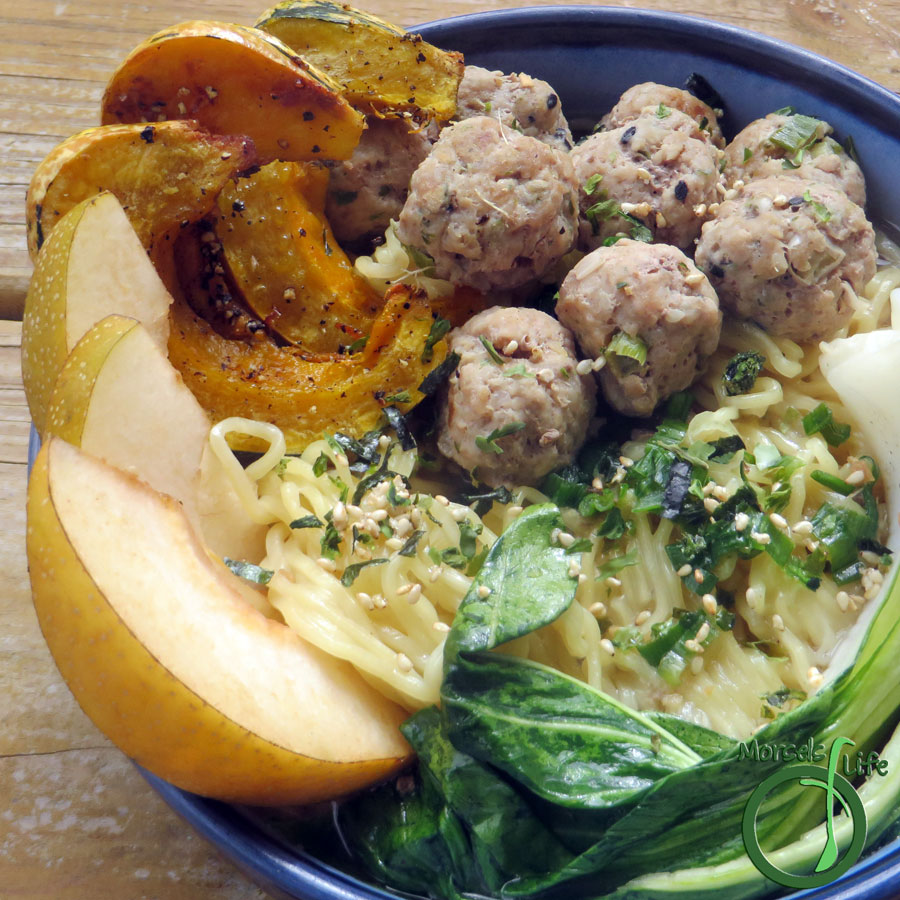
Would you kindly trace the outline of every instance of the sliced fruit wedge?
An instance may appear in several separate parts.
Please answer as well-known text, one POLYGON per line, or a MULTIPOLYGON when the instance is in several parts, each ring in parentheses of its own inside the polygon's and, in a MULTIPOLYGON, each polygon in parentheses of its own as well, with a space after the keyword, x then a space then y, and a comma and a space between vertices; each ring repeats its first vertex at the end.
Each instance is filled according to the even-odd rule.
POLYGON ((298 804, 350 792, 398 770, 410 753, 397 728, 407 714, 368 686, 349 665, 330 658, 308 645, 285 626, 258 613, 233 586, 234 577, 225 566, 212 560, 193 532, 180 505, 137 480, 53 436, 39 452, 29 484, 27 549, 34 601, 41 628, 62 675, 87 714, 113 742, 150 771, 187 790, 231 801, 258 804, 298 804))

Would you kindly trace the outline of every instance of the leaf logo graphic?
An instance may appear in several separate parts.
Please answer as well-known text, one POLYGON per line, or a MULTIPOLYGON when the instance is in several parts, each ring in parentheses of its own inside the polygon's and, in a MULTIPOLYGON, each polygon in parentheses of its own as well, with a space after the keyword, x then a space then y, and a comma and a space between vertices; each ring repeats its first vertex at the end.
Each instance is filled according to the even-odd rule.
MULTIPOLYGON (((845 746, 853 746, 855 742, 843 737, 837 737, 832 744, 826 769, 810 764, 789 766, 769 776, 750 795, 743 815, 742 832, 746 852, 753 863, 762 874, 778 884, 792 888, 805 889, 824 886, 840 877, 857 861, 865 846, 867 827, 865 808, 852 784, 836 771, 841 749, 845 746), (762 851, 756 829, 757 815, 769 793, 792 780, 805 787, 814 787, 824 791, 826 840, 812 874, 797 874, 778 868, 762 851), (842 857, 839 852, 838 841, 835 831, 834 813, 836 804, 840 805, 841 810, 852 827, 852 835, 842 857)), ((778 857, 778 850, 771 855, 778 857)))

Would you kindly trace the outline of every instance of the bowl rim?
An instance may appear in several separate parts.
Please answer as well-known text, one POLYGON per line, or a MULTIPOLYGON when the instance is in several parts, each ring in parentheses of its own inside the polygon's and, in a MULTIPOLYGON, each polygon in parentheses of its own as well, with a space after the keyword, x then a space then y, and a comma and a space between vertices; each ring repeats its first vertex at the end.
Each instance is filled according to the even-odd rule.
MULTIPOLYGON (((556 5, 523 7, 468 13, 428 21, 408 28, 440 46, 451 46, 454 30, 489 32, 501 28, 508 37, 510 27, 545 36, 560 29, 572 30, 574 20, 587 26, 601 24, 606 28, 654 30, 671 38, 701 38, 709 43, 703 53, 753 65, 762 55, 790 80, 791 84, 812 90, 828 86, 831 101, 869 119, 882 117, 885 107, 894 108, 894 120, 871 126, 900 141, 900 97, 875 81, 839 63, 797 45, 744 28, 695 15, 646 9, 599 6, 556 5)), ((410 896, 367 883, 264 831, 232 804, 193 794, 162 779, 135 763, 136 768, 163 801, 255 882, 276 897, 309 900, 380 900, 410 896)), ((900 886, 900 836, 863 857, 843 877, 821 888, 783 895, 784 900, 889 900, 892 884, 900 886)), ((41 442, 32 424, 27 455, 29 474, 41 442)), ((586 39, 573 37, 567 43, 584 44, 586 39)))

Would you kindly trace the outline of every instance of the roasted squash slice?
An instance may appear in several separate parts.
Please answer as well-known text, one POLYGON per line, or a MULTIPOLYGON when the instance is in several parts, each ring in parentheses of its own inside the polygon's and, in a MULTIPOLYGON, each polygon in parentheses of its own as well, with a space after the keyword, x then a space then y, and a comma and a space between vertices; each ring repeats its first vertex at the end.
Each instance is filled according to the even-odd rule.
POLYGON ((256 27, 274 35, 343 86, 344 94, 354 106, 376 115, 412 114, 418 118, 446 121, 455 115, 457 89, 463 74, 464 62, 461 54, 442 50, 429 44, 422 39, 376 17, 347 5, 323 0, 286 0, 266 12, 257 20, 256 27))
MULTIPOLYGON (((383 406, 389 402, 405 411, 424 397, 418 388, 427 374, 443 361, 447 352, 445 339, 435 342, 431 353, 423 354, 434 320, 429 304, 404 290, 389 293, 362 352, 308 360, 298 348, 282 347, 265 338, 250 342, 228 340, 194 313, 184 298, 174 299, 168 357, 213 420, 237 415, 274 423, 283 430, 289 451, 299 451, 324 433, 338 430, 359 435, 377 426, 383 406), (388 398, 405 397, 408 393, 409 402, 388 398)), ((261 450, 251 438, 237 449, 261 450)))
POLYGON ((109 125, 89 129, 64 140, 39 165, 28 188, 26 214, 29 252, 34 260, 43 242, 63 215, 82 201, 106 190, 117 196, 144 247, 151 251, 181 225, 201 219, 214 204, 218 192, 233 175, 255 163, 256 155, 252 142, 241 136, 210 135, 195 123, 186 121, 141 125, 109 125))
POLYGON ((336 242, 324 214, 329 170, 314 164, 276 162, 225 187, 219 197, 215 233, 222 246, 227 268, 249 309, 273 331, 309 353, 335 353, 367 335, 383 300, 357 272, 336 242))
POLYGON ((261 159, 310 160, 319 159, 342 160, 350 156, 363 130, 364 118, 340 95, 340 87, 301 59, 277 39, 251 27, 196 20, 165 29, 138 46, 116 70, 105 91, 102 106, 102 123, 155 121, 166 119, 195 119, 211 131, 224 134, 247 134, 255 143, 261 159))

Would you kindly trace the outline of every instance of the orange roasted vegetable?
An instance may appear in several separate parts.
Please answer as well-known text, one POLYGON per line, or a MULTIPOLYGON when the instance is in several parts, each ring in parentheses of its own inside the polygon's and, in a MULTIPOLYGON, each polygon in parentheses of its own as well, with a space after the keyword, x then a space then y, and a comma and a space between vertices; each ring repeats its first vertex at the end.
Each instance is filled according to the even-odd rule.
POLYGON ((63 141, 40 163, 31 181, 25 203, 29 251, 33 259, 54 226, 67 211, 89 197, 107 190, 117 197, 143 245, 149 250, 158 250, 161 243, 184 224, 198 220, 211 208, 220 189, 236 173, 251 166, 257 159, 252 142, 242 136, 209 134, 192 121, 126 125, 111 125, 88 129, 63 141))
POLYGON ((215 133, 247 135, 253 140, 262 160, 348 159, 364 128, 364 119, 341 95, 339 85, 304 61, 278 39, 259 30, 238 25, 196 20, 167 28, 140 44, 120 65, 107 86, 102 105, 102 123, 156 121, 162 119, 195 119, 215 133))
MULTIPOLYGON (((447 352, 445 339, 435 342, 430 358, 423 353, 434 319, 428 302, 401 289, 389 293, 362 352, 309 359, 298 348, 280 347, 266 336, 247 342, 225 338, 194 313, 183 297, 173 303, 168 357, 213 420, 237 415, 277 424, 284 432, 289 451, 298 451, 325 432, 344 431, 358 436, 378 425, 383 406, 389 403, 405 411, 424 397, 418 389, 425 376, 444 360, 447 352)), ((261 449, 250 439, 246 439, 238 449, 261 449)))
POLYGON ((224 188, 218 199, 219 216, 214 229, 222 250, 228 272, 249 309, 274 332, 309 353, 335 353, 368 334, 383 300, 358 273, 336 242, 324 214, 329 171, 317 164, 271 163, 249 177, 235 181, 224 188))

